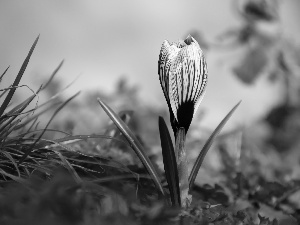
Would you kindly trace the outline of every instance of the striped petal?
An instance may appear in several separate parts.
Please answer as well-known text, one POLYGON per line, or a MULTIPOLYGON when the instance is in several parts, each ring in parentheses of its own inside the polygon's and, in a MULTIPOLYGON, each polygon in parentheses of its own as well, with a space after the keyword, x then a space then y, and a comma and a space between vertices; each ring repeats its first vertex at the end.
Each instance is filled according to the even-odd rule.
POLYGON ((176 126, 180 127, 184 127, 186 132, 187 132, 193 117, 204 95, 205 89, 207 82, 207 65, 202 51, 199 45, 193 37, 188 36, 186 40, 177 42, 170 45, 168 41, 164 41, 161 50, 159 60, 159 72, 161 85, 170 110, 173 114, 176 120, 176 126))
POLYGON ((165 40, 162 45, 159 57, 159 63, 158 61, 159 68, 158 66, 159 71, 158 71, 160 79, 160 81, 166 100, 169 101, 169 75, 171 66, 174 60, 180 49, 173 45, 170 45, 168 41, 165 40))

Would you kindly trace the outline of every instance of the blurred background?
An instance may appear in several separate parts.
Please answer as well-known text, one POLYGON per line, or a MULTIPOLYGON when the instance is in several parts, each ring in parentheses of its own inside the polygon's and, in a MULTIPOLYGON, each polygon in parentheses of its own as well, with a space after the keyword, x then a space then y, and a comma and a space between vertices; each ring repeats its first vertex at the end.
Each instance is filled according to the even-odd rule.
MULTIPOLYGON (((175 41, 186 38, 189 33, 199 42, 208 62, 208 84, 205 96, 192 123, 187 136, 186 147, 191 166, 213 130, 236 103, 242 99, 242 103, 227 123, 223 131, 216 139, 205 159, 196 183, 213 185, 223 183, 234 193, 249 190, 243 195, 252 196, 273 206, 276 189, 280 194, 275 197, 281 199, 282 194, 293 193, 289 197, 289 214, 299 212, 300 160, 300 14, 300 0, 209 0, 185 1, 97 0, 50 0, 20 0, 8 1, 0 0, 0 74, 10 65, 9 69, 0 84, 2 89, 12 84, 35 38, 40 34, 40 38, 20 84, 28 85, 31 89, 24 87, 18 88, 11 107, 25 100, 46 81, 64 58, 64 62, 51 84, 36 98, 40 104, 50 99, 50 111, 46 111, 41 123, 32 122, 30 129, 43 129, 60 103, 81 90, 80 96, 76 98, 57 114, 49 128, 66 131, 70 134, 103 134, 122 138, 118 131, 100 107, 97 101, 98 96, 116 111, 133 109, 135 117, 129 110, 120 114, 140 140, 151 157, 156 160, 158 166, 163 168, 157 120, 159 114, 168 122, 168 109, 160 86, 158 74, 158 57, 163 40, 175 41), (51 98, 71 83, 71 86, 56 98, 51 98)), ((78 147, 79 151, 101 155, 106 154, 119 160, 126 159, 130 147, 121 143, 105 140, 91 140, 87 139, 78 147)), ((47 131, 43 138, 58 138, 66 133, 47 131)), ((39 114, 40 108, 28 116, 39 114)), ((282 211, 286 211, 286 205, 282 205, 282 211)), ((280 224, 293 224, 288 221, 280 224)), ((269 214, 264 210, 264 216, 269 214)))
MULTIPOLYGON (((267 6, 261 5, 256 8, 246 6, 247 1, 220 0, 176 1, 172 0, 160 1, 142 1, 138 0, 124 1, 64 0, 66 1, 13 0, 15 1, 0 1, 0 28, 1 32, 0 57, 0 70, 3 71, 10 65, 8 73, 0 86, 4 87, 12 83, 30 47, 37 35, 41 35, 38 45, 32 57, 21 84, 26 84, 35 89, 50 76, 61 60, 66 60, 56 79, 60 87, 64 87, 80 75, 74 84, 64 93, 68 95, 82 89, 81 97, 94 90, 107 93, 113 93, 119 80, 124 78, 128 85, 137 89, 138 98, 147 105, 167 108, 160 86, 157 71, 158 56, 163 40, 175 41, 185 38, 190 32, 198 40, 205 53, 208 62, 209 80, 206 95, 200 108, 205 112, 201 125, 213 129, 239 99, 243 101, 240 107, 228 125, 228 129, 233 126, 250 124, 265 115, 272 107, 285 100, 284 78, 278 74, 275 61, 282 47, 294 50, 294 45, 299 47, 300 27, 300 2, 296 0, 265 1, 267 6)), ((19 97, 24 95, 18 89, 19 97)), ((24 88, 24 92, 30 95, 29 91, 24 88)))

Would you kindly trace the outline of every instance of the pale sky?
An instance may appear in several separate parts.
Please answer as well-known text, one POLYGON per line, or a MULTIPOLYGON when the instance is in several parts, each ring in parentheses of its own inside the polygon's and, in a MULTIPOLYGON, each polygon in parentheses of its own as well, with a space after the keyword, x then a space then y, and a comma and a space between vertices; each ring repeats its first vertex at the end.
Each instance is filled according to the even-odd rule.
MULTIPOLYGON (((157 62, 160 48, 164 39, 175 41, 183 38, 191 31, 197 30, 203 33, 206 38, 213 38, 227 29, 240 25, 238 18, 232 13, 232 0, 196 0, 182 1, 166 0, 162 1, 122 0, 97 1, 93 0, 44 0, 0 0, 0 72, 10 65, 9 73, 1 86, 12 82, 20 67, 31 45, 39 33, 41 37, 21 84, 37 85, 41 77, 49 75, 63 58, 65 63, 58 76, 66 85, 81 73, 80 79, 71 87, 70 91, 97 89, 111 91, 119 78, 124 75, 129 79, 129 83, 139 85, 141 95, 145 101, 154 104, 164 105, 165 101, 159 83, 157 71, 157 62)), ((268 106, 279 100, 278 87, 269 85, 263 77, 255 86, 249 87, 241 84, 232 74, 229 68, 239 56, 232 53, 208 52, 207 56, 209 76, 207 91, 201 107, 207 110, 206 126, 215 126, 238 100, 244 100, 233 123, 246 123, 262 115, 268 106), (251 110, 253 115, 248 115, 251 110)), ((300 32, 299 0, 282 0, 280 11, 284 32, 287 37, 299 40, 300 32)))

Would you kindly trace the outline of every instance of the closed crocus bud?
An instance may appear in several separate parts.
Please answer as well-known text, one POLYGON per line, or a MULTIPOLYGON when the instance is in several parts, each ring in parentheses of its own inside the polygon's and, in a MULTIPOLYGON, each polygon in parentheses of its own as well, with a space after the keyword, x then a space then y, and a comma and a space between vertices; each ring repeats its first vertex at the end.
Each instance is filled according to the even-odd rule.
POLYGON ((164 41, 161 48, 158 64, 158 71, 161 85, 169 108, 172 127, 175 135, 179 128, 184 128, 186 134, 188 130, 193 117, 204 95, 205 89, 207 82, 207 66, 205 58, 199 45, 193 37, 189 35, 184 41, 175 42, 170 44, 168 41, 164 41))

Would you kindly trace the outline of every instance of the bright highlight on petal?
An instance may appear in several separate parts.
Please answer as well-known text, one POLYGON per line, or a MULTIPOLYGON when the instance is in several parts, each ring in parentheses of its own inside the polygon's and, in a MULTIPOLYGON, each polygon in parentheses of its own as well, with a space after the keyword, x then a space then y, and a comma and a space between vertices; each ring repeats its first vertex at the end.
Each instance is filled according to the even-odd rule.
POLYGON ((204 95, 205 89, 207 82, 207 65, 202 51, 199 45, 195 39, 189 35, 184 41, 179 41, 171 44, 167 41, 163 42, 158 61, 160 82, 171 113, 171 121, 174 132, 181 127, 185 128, 186 133, 187 132, 193 117, 204 95), (175 119, 172 121, 172 116, 175 119))

